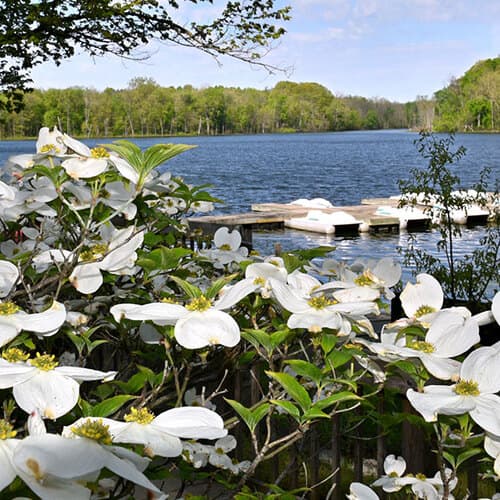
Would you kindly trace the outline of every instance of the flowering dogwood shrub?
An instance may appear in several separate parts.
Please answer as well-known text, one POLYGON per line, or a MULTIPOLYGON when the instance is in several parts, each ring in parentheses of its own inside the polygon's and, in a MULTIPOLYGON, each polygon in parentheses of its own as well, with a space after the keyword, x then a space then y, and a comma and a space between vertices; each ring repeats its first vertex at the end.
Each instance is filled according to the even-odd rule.
POLYGON ((336 471, 314 484, 306 479, 292 491, 285 490, 291 475, 310 465, 302 456, 309 437, 341 414, 346 419, 373 408, 386 383, 404 374, 407 386, 401 391, 424 422, 433 422, 436 476, 405 475, 405 460, 390 454, 384 463, 385 473, 370 485, 353 482, 347 498, 377 498, 377 487, 389 493, 402 490, 419 498, 453 498, 462 464, 475 455, 482 456, 482 472, 492 485, 500 474, 500 404, 498 375, 500 344, 479 348, 479 325, 500 320, 500 299, 497 293, 490 311, 474 317, 465 307, 443 309, 443 291, 434 277, 422 273, 415 284, 407 284, 400 297, 406 317, 387 325, 378 334, 372 322, 394 296, 392 289, 400 280, 401 267, 390 260, 356 262, 351 266, 324 258, 330 247, 266 257, 247 253, 238 234, 223 228, 216 233, 211 249, 186 226, 186 217, 200 210, 210 210, 216 201, 201 187, 190 186, 169 173, 159 173, 156 168, 192 146, 159 144, 143 151, 127 140, 91 149, 60 131, 41 129, 34 154, 11 157, 0 180, 0 220, 3 230, 0 243, 0 386, 4 409, 0 425, 0 490, 12 497, 36 495, 48 499, 126 498, 145 494, 151 498, 180 497, 192 484, 219 485, 217 494, 242 499, 304 496, 332 480, 336 471), (265 464, 277 459, 278 475, 268 478, 265 464))

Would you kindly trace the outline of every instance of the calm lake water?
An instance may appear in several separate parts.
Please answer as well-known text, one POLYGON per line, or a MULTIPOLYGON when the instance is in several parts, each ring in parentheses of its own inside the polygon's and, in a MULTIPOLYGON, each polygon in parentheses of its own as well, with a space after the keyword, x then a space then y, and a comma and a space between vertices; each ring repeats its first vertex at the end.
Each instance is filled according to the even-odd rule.
MULTIPOLYGON (((226 202, 216 210, 220 213, 235 213, 249 210, 252 203, 275 202, 287 203, 296 199, 322 197, 337 205, 359 204, 362 198, 387 197, 398 193, 398 180, 406 178, 412 167, 422 167, 426 164, 413 145, 419 134, 403 131, 365 131, 307 134, 138 139, 133 140, 143 148, 159 142, 194 143, 197 147, 171 160, 164 168, 182 177, 190 184, 212 184, 211 193, 226 202)), ((408 244, 408 234, 374 236, 366 235, 350 238, 322 235, 292 230, 257 233, 254 238, 255 248, 266 254, 273 253, 274 243, 280 243, 284 249, 309 248, 319 245, 333 245, 337 247, 333 257, 350 261, 357 257, 380 257, 389 255, 399 259, 397 248, 408 244)), ((462 182, 462 187, 469 188, 478 178, 482 167, 491 167, 493 178, 500 178, 500 134, 456 134, 455 146, 464 145, 468 153, 454 169, 462 182)), ((34 152, 34 141, 0 141, 0 165, 12 154, 34 152)), ((479 227, 465 230, 457 250, 459 255, 470 253, 476 246, 485 229, 479 227)), ((416 233, 418 245, 433 251, 438 237, 436 232, 416 233)), ((109 140, 85 141, 91 145, 109 140)))

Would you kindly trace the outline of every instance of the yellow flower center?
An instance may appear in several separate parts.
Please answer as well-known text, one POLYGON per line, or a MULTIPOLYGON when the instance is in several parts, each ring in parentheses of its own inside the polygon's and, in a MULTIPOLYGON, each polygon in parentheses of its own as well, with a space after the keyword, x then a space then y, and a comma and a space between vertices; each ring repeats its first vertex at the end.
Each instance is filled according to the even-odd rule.
POLYGON ((37 353, 35 359, 30 359, 29 362, 31 365, 43 371, 50 371, 54 369, 58 366, 58 362, 55 359, 55 355, 43 354, 37 353))
POLYGON ((149 424, 153 420, 155 416, 150 412, 149 412, 147 408, 135 409, 137 408, 131 408, 131 411, 123 418, 127 422, 136 422, 140 424, 145 425, 149 424))
POLYGON ((4 440, 8 439, 13 438, 15 437, 17 433, 13 428, 12 424, 11 424, 7 421, 4 419, 0 419, 0 440, 4 440))
POLYGON ((426 314, 437 312, 436 309, 430 306, 426 305, 423 305, 419 307, 415 313, 415 317, 418 318, 426 314))
POLYGON ((40 153, 56 153, 54 154, 60 153, 60 148, 57 146, 53 144, 44 144, 40 149, 40 153))
POLYGON ((415 476, 416 478, 420 480, 424 481, 428 478, 423 474, 421 473, 417 473, 415 476))
POLYGON ((15 304, 16 303, 10 302, 2 302, 4 303, 0 303, 0 315, 9 315, 14 314, 20 310, 20 307, 15 304))
POLYGON ((328 306, 333 305, 337 303, 338 302, 333 299, 331 299, 323 295, 319 296, 311 297, 308 301, 309 306, 310 306, 315 309, 319 310, 323 309, 328 306))
POLYGON ((103 423, 102 419, 94 420, 88 419, 80 425, 71 427, 73 433, 78 436, 83 437, 94 440, 104 445, 110 445, 112 442, 112 437, 109 431, 109 426, 103 423))
POLYGON ((110 156, 107 150, 103 147, 96 147, 91 149, 91 157, 96 159, 109 158, 110 156))
POLYGON ((260 277, 256 277, 253 281, 253 284, 261 286, 264 286, 266 281, 264 278, 260 277))
POLYGON ((480 394, 478 383, 472 380, 460 380, 456 385, 454 389, 456 394, 466 396, 479 396, 480 394))
POLYGON ((23 350, 13 347, 15 348, 9 348, 2 352, 2 358, 11 363, 22 362, 26 361, 29 357, 29 354, 24 352, 23 350))
POLYGON ((108 248, 108 244, 96 244, 81 252, 80 256, 80 260, 84 262, 90 262, 95 261, 103 257, 106 252, 107 252, 108 248))
POLYGON ((354 283, 359 286, 370 286, 375 284, 373 279, 367 271, 365 271, 359 276, 354 279, 354 283))
POLYGON ((415 340, 411 340, 407 345, 409 348, 426 353, 431 353, 435 351, 435 347, 430 343, 423 341, 415 340))
POLYGON ((224 244, 217 248, 219 248, 219 250, 231 251, 229 250, 231 250, 231 246, 230 245, 226 243, 227 244, 224 244))
POLYGON ((388 476, 392 478, 395 478, 400 477, 397 472, 393 471, 389 473, 388 476))
POLYGON ((191 302, 185 307, 190 311, 195 311, 202 312, 208 310, 211 306, 211 301, 204 296, 202 294, 202 296, 192 299, 191 302))
POLYGON ((173 297, 162 297, 160 300, 160 302, 164 303, 173 304, 178 304, 178 301, 173 297))

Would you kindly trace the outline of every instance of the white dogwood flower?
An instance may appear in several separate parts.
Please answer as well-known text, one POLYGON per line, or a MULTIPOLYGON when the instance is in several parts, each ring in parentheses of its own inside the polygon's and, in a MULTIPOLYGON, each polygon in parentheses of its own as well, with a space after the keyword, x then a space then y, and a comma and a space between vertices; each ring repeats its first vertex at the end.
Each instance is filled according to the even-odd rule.
POLYGON ((440 283, 432 276, 428 274, 423 273, 416 276, 416 284, 407 283, 403 291, 400 295, 401 304, 405 313, 408 318, 414 318, 424 324, 430 322, 432 318, 443 306, 444 296, 440 283))
MULTIPOLYGON (((66 437, 53 434, 45 434, 26 437, 14 450, 13 459, 14 464, 18 470, 31 479, 31 484, 35 481, 40 485, 45 485, 51 481, 56 480, 63 485, 65 481, 68 486, 79 486, 78 495, 74 496, 61 485, 62 493, 56 497, 62 499, 74 498, 88 499, 91 491, 80 484, 89 481, 95 481, 103 467, 117 475, 135 483, 145 488, 153 494, 162 495, 159 489, 148 480, 142 472, 147 466, 150 461, 129 450, 111 445, 111 437, 106 425, 99 421, 90 420, 81 422, 77 425, 72 426, 66 437)), ((46 495, 41 498, 53 498, 46 495)))
POLYGON ((351 295, 345 295, 345 289, 334 293, 331 298, 324 295, 313 295, 308 298, 304 296, 304 292, 293 288, 277 280, 271 278, 270 281, 274 295, 283 308, 293 313, 288 320, 287 325, 291 328, 305 328, 312 332, 319 332, 324 328, 337 330, 340 335, 348 335, 351 331, 351 325, 350 320, 359 321, 366 320, 365 314, 378 313, 377 304, 371 301, 373 297, 372 290, 365 288, 358 292, 357 301, 343 301, 351 299, 351 295))
MULTIPOLYGON (((359 274, 338 264, 336 267, 339 279, 325 284, 321 286, 320 290, 347 289, 361 287, 368 287, 378 291, 379 293, 383 293, 389 300, 395 297, 395 294, 389 289, 398 283, 401 277, 402 270, 400 265, 391 258, 383 258, 378 261, 370 262, 359 274)), ((331 262, 329 265, 334 266, 331 262)))
POLYGON ((461 366, 458 382, 450 386, 436 385, 425 386, 423 392, 417 392, 412 389, 407 390, 407 397, 415 409, 423 416, 426 421, 436 421, 439 414, 450 415, 460 415, 468 413, 475 422, 485 430, 496 435, 500 435, 500 397, 496 394, 500 389, 500 341, 495 346, 478 348, 466 357, 461 366))
POLYGON ((139 321, 149 320, 158 325, 174 325, 174 336, 179 344, 188 349, 197 349, 212 345, 223 345, 227 347, 234 347, 240 340, 240 328, 234 319, 227 313, 222 310, 232 307, 241 297, 239 293, 233 294, 224 294, 219 300, 214 302, 202 295, 193 299, 185 306, 163 302, 159 302, 142 305, 124 303, 113 306, 110 311, 116 321, 120 322, 122 318, 139 321))
POLYGON ((71 152, 68 158, 62 162, 62 166, 70 177, 74 179, 84 179, 94 177, 104 172, 108 166, 110 154, 105 148, 101 147, 90 148, 83 143, 77 140, 72 138, 66 134, 63 134, 61 141, 71 152))
POLYGON ((221 227, 214 233, 214 244, 216 248, 204 250, 200 250, 200 254, 212 260, 217 266, 223 266, 233 262, 242 262, 248 255, 248 249, 245 247, 241 247, 242 239, 240 233, 236 230, 231 231, 226 227, 221 227))
POLYGON ((12 387, 14 399, 20 408, 30 414, 34 411, 40 412, 44 418, 55 419, 67 413, 76 405, 79 395, 79 383, 85 381, 112 379, 117 372, 107 372, 71 366, 59 366, 54 355, 45 354, 41 355, 38 352, 35 358, 31 358, 18 349, 13 348, 4 351, 0 360, 0 388, 4 389, 12 387))
MULTIPOLYGON (((134 408, 126 415, 123 422, 110 419, 99 419, 108 427, 113 443, 128 443, 144 445, 145 454, 152 457, 156 455, 167 457, 175 457, 180 455, 182 451, 182 443, 180 438, 193 439, 216 439, 226 436, 227 432, 224 428, 224 422, 218 414, 206 408, 198 407, 182 407, 168 410, 156 416, 144 408, 138 409, 134 408)), ((80 419, 74 425, 78 426, 80 422, 87 419, 80 419)))
POLYGON ((144 237, 144 231, 135 232, 133 225, 123 229, 108 228, 104 226, 101 229, 101 242, 89 245, 87 249, 79 254, 79 263, 74 269, 69 278, 72 285, 81 293, 87 294, 96 292, 103 283, 102 270, 113 274, 122 275, 132 274, 136 271, 134 267, 137 256, 136 250, 142 245, 144 237))
POLYGON ((434 317, 430 326, 423 339, 401 335, 399 326, 395 324, 383 328, 380 343, 370 342, 359 340, 382 359, 388 361, 407 358, 419 358, 429 373, 442 380, 450 380, 458 377, 461 363, 451 358, 459 355, 469 350, 472 346, 480 341, 479 326, 466 308, 454 308, 439 311, 434 317))
POLYGON ((23 311, 14 302, 0 302, 0 347, 5 345, 13 339, 22 331, 28 331, 33 332, 38 336, 50 336, 55 334, 65 321, 66 317, 66 309, 62 303, 54 301, 50 307, 43 312, 30 314, 23 311))

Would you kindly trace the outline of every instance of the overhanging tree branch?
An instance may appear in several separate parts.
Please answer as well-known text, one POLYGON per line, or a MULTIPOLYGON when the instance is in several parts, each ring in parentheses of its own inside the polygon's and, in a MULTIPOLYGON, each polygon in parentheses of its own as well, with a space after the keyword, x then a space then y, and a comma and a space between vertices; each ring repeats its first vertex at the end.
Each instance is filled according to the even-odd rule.
MULTIPOLYGON (((0 108, 11 110, 19 107, 22 103, 22 93, 30 89, 31 82, 30 73, 34 67, 50 60, 57 64, 81 51, 95 57, 110 54, 133 59, 145 59, 145 54, 136 51, 153 40, 168 42, 201 50, 215 57, 226 56, 262 66, 272 71, 278 69, 261 61, 262 57, 286 31, 280 24, 289 19, 289 7, 276 7, 276 0, 250 0, 228 1, 220 13, 208 22, 182 24, 172 16, 178 12, 180 2, 173 0, 160 1, 154 0, 0 0, 0 93, 0 108)), ((205 3, 212 4, 212 0, 181 0, 200 7, 205 3)))

